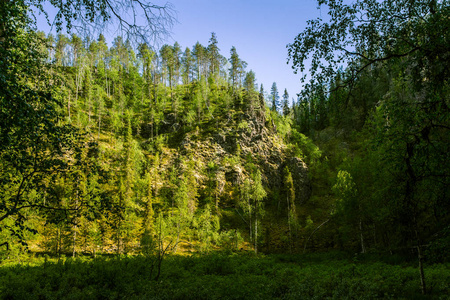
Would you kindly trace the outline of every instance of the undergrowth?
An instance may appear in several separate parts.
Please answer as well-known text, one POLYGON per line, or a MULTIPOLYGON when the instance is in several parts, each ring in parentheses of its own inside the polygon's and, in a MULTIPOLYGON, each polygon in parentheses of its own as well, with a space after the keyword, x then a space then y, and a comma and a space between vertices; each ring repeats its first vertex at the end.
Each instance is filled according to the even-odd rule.
POLYGON ((4 260, 0 268, 0 299, 275 299, 415 299, 445 299, 450 293, 450 264, 429 265, 425 269, 430 295, 421 296, 418 269, 412 262, 388 263, 362 256, 354 257, 343 254, 276 255, 258 256, 248 253, 239 254, 231 253, 214 253, 209 255, 177 256, 167 256, 163 262, 161 276, 155 281, 155 270, 151 267, 155 258, 142 256, 130 257, 64 258, 56 259, 40 257, 23 260, 21 264, 4 260))

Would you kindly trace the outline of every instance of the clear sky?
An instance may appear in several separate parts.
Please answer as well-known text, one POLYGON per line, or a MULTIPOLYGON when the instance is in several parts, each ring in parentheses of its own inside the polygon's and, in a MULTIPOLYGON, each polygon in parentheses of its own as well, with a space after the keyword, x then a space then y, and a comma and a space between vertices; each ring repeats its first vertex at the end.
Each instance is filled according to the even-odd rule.
MULTIPOLYGON (((307 20, 325 16, 326 12, 318 9, 316 0, 177 0, 168 0, 176 9, 178 23, 172 28, 172 36, 162 43, 172 44, 176 41, 180 44, 183 50, 186 46, 192 48, 198 40, 202 45, 207 46, 212 32, 216 33, 221 54, 229 59, 231 46, 235 46, 239 57, 248 63, 247 71, 252 70, 256 73, 257 84, 264 84, 265 91, 269 92, 273 82, 277 82, 280 98, 286 88, 291 98, 297 98, 296 94, 301 91, 300 74, 294 74, 291 65, 287 64, 287 50, 286 45, 293 42, 295 37, 305 29, 307 20)), ((48 32, 50 29, 44 20, 42 16, 38 16, 38 29, 48 32)), ((52 18, 54 9, 46 4, 46 9, 52 18)), ((151 0, 155 4, 163 5, 165 1, 151 0)))
POLYGON ((207 46, 212 31, 216 33, 219 47, 223 56, 229 58, 231 46, 235 46, 240 58, 248 63, 247 70, 253 70, 256 74, 258 84, 263 84, 266 92, 270 90, 272 83, 276 82, 281 97, 286 87, 291 98, 297 98, 296 94, 301 91, 300 74, 295 75, 290 65, 287 64, 287 50, 286 45, 293 42, 295 37, 305 28, 307 19, 314 19, 326 13, 318 9, 316 0, 280 0, 276 1, 262 0, 170 0, 177 12, 178 23, 172 29, 172 39, 165 41, 170 44, 177 41, 183 49, 187 46, 191 48, 198 40, 202 45, 207 46))

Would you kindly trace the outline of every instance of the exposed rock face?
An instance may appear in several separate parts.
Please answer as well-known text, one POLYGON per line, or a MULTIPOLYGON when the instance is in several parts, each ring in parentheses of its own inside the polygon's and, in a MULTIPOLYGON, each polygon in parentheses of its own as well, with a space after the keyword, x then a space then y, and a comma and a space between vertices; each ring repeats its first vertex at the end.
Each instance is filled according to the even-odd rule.
MULTIPOLYGON (((200 173, 200 169, 205 168, 208 163, 212 162, 219 167, 217 179, 221 178, 232 185, 238 185, 245 176, 250 176, 245 168, 246 162, 251 161, 258 166, 262 174, 263 184, 270 189, 277 189, 281 191, 283 187, 283 169, 287 166, 292 174, 295 188, 296 202, 300 205, 309 199, 311 192, 311 187, 306 164, 299 158, 290 156, 285 145, 280 137, 270 131, 248 115, 241 115, 236 123, 218 127, 217 131, 211 134, 192 132, 186 134, 180 145, 181 154, 191 154, 196 161, 200 173), (240 156, 236 163, 230 163, 224 159, 240 156)), ((219 181, 219 186, 226 184, 219 181)))
POLYGON ((303 204, 310 198, 311 194, 311 186, 306 164, 298 157, 287 157, 285 160, 280 173, 284 170, 284 166, 287 166, 291 172, 295 188, 296 188, 296 203, 303 204))

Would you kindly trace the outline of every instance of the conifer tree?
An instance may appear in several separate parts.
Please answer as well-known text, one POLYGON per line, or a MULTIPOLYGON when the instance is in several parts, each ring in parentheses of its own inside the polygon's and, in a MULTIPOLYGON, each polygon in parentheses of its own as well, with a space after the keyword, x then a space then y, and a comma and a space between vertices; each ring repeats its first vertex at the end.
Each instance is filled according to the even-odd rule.
POLYGON ((193 52, 193 56, 195 57, 196 61, 196 65, 197 75, 195 79, 200 80, 202 76, 206 76, 206 68, 207 62, 206 64, 207 56, 207 51, 205 47, 198 42, 194 45, 193 52))
POLYGON ((248 73, 247 71, 245 78, 244 83, 245 92, 246 90, 245 97, 245 103, 249 110, 251 114, 254 114, 254 110, 259 104, 257 91, 256 93, 255 88, 255 74, 251 69, 248 73))
POLYGON ((271 103, 271 110, 276 112, 277 111, 278 111, 280 105, 279 100, 278 88, 277 87, 276 82, 275 82, 272 84, 270 97, 271 103))
POLYGON ((290 112, 289 101, 289 95, 287 91, 287 89, 285 89, 284 92, 282 102, 283 115, 286 116, 288 116, 290 112))
POLYGON ((189 47, 186 47, 186 48, 183 54, 182 61, 182 74, 183 82, 184 84, 188 84, 192 81, 194 73, 194 65, 195 61, 191 51, 189 47))
POLYGON ((244 88, 245 88, 247 92, 251 92, 255 91, 255 81, 256 79, 255 74, 251 69, 248 73, 247 71, 244 81, 244 88))
POLYGON ((284 170, 284 184, 286 196, 287 210, 287 220, 289 232, 289 244, 290 250, 292 253, 293 243, 293 236, 292 232, 297 226, 297 218, 295 202, 295 190, 291 172, 290 172, 288 167, 286 166, 284 170))
POLYGON ((61 66, 65 67, 69 65, 69 55, 68 50, 69 40, 66 35, 60 33, 57 36, 55 51, 55 58, 56 62, 55 62, 57 66, 61 66))
POLYGON ((155 231, 154 226, 154 222, 153 217, 154 219, 153 198, 154 198, 153 193, 153 179, 150 173, 151 172, 147 172, 145 176, 146 193, 143 200, 144 204, 144 213, 142 217, 142 224, 141 245, 142 249, 145 254, 151 254, 154 247, 154 237, 155 231))
POLYGON ((160 51, 160 56, 162 61, 163 69, 163 77, 165 77, 164 74, 166 74, 166 78, 163 78, 163 80, 168 80, 164 82, 168 82, 170 88, 172 88, 175 68, 175 59, 173 49, 171 46, 166 44, 167 45, 163 45, 160 51))
POLYGON ((209 58, 209 70, 210 76, 215 77, 219 74, 221 57, 220 53, 220 49, 217 47, 218 43, 216 34, 212 31, 211 36, 207 49, 207 53, 209 58))
POLYGON ((237 88, 241 86, 242 84, 242 78, 245 71, 244 71, 247 64, 247 63, 241 60, 238 55, 235 47, 233 46, 230 51, 230 56, 229 61, 231 65, 229 72, 230 77, 233 88, 237 88))
POLYGON ((142 62, 143 72, 143 76, 145 81, 146 87, 146 91, 145 95, 148 100, 150 108, 151 109, 153 105, 152 104, 152 91, 153 85, 152 72, 154 67, 153 66, 155 57, 155 53, 151 50, 147 44, 140 44, 138 48, 139 57, 141 58, 142 62))
POLYGON ((174 67, 173 74, 174 78, 173 81, 175 86, 178 85, 178 84, 180 80, 181 60, 182 56, 181 58, 182 53, 180 45, 179 46, 178 42, 175 42, 172 48, 173 54, 174 64, 173 69, 174 67))
POLYGON ((259 106, 261 110, 265 110, 266 102, 264 97, 265 93, 264 88, 262 83, 260 86, 259 96, 258 94, 259 102, 259 106))

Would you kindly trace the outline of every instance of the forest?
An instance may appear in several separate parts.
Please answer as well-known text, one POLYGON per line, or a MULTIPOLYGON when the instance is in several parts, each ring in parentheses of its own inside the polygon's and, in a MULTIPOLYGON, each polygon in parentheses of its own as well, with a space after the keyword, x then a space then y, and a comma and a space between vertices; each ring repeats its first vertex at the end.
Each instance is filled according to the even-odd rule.
MULTIPOLYGON (((450 7, 448 1, 357 0, 349 4, 336 0, 318 0, 318 5, 328 6, 328 21, 314 20, 287 47, 287 58, 294 72, 304 73, 301 93, 290 95, 287 90, 279 91, 276 82, 265 88, 235 47, 220 50, 220 38, 213 31, 207 45, 164 44, 156 49, 147 39, 136 39, 143 31, 164 32, 164 20, 149 18, 149 25, 140 28, 127 23, 130 36, 117 35, 110 44, 101 32, 94 36, 61 30, 62 25, 76 29, 76 21, 89 22, 100 19, 107 23, 115 14, 114 6, 104 6, 104 1, 62 1, 57 19, 58 35, 39 32, 29 6, 45 11, 40 0, 1 1, 0 7, 0 299, 248 299, 252 298, 315 299, 341 298, 444 299, 450 294, 450 36, 450 7)), ((167 9, 133 0, 127 1, 149 12, 167 9)))

